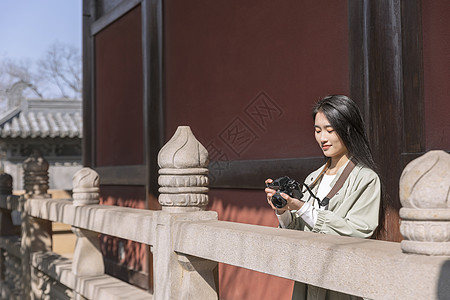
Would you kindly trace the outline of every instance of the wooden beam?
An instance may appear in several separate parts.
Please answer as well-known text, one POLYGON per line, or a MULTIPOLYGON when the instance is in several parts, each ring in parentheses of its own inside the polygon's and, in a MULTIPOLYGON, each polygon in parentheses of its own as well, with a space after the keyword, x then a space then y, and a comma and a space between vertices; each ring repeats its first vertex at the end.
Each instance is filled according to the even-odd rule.
POLYGON ((115 7, 104 14, 94 21, 91 26, 91 35, 95 35, 109 25, 128 12, 136 6, 141 3, 142 0, 126 0, 128 1, 123 1, 115 7))
POLYGON ((126 166, 115 166, 99 167, 95 167, 95 169, 98 173, 100 177, 100 184, 103 185, 146 185, 146 166, 142 165, 131 165, 126 166))
POLYGON ((275 159, 259 160, 231 161, 212 161, 209 165, 210 188, 217 188, 242 189, 258 189, 263 190, 265 186, 264 181, 268 178, 275 179, 282 176, 288 176, 300 182, 304 181, 307 175, 324 164, 326 160, 321 157, 314 157, 310 158, 275 159))

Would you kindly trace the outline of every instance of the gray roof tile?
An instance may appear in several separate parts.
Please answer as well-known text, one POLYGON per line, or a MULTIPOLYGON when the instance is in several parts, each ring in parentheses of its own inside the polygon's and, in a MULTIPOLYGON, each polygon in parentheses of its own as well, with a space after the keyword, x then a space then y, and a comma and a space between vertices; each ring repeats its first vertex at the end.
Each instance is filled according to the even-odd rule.
POLYGON ((50 107, 46 107, 41 110, 37 109, 29 110, 25 109, 25 110, 18 109, 8 112, 5 117, 0 119, 0 137, 4 138, 8 137, 13 138, 42 138, 49 137, 53 138, 57 137, 64 138, 66 137, 71 138, 82 138, 82 120, 81 109, 69 109, 66 111, 60 110, 62 109, 52 111, 50 107))

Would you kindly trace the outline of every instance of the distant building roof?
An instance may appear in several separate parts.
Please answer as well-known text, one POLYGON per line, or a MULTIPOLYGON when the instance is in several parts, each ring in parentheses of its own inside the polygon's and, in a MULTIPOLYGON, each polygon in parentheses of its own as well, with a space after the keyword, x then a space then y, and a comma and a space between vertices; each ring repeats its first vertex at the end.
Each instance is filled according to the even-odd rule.
POLYGON ((44 138, 48 137, 53 138, 57 137, 82 138, 82 125, 81 100, 51 100, 29 99, 24 101, 22 107, 16 107, 0 115, 0 137, 4 138, 8 137, 13 138, 44 138))

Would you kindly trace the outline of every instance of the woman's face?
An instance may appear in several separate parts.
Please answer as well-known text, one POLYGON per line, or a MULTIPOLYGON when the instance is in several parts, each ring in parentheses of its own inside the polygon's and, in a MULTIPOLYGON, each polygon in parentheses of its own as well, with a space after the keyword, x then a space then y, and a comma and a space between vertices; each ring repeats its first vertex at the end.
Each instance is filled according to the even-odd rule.
POLYGON ((325 156, 332 158, 339 158, 348 153, 348 150, 339 136, 331 125, 327 118, 323 113, 324 112, 319 111, 315 117, 315 125, 314 123, 315 131, 315 137, 325 156))

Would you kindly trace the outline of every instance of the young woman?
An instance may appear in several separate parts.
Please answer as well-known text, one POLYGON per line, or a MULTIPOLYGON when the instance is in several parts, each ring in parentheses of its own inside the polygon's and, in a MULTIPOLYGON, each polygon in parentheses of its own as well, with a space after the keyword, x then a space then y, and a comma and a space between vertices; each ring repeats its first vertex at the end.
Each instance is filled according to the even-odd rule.
MULTIPOLYGON (((270 188, 265 189, 268 203, 275 211, 280 223, 280 227, 321 233, 364 238, 370 238, 378 227, 381 201, 381 184, 377 174, 365 131, 362 116, 357 106, 350 98, 340 95, 332 95, 324 98, 317 102, 313 109, 314 127, 316 140, 328 160, 325 165, 308 175, 304 182, 310 189, 313 195, 303 188, 303 199, 295 199, 281 192, 281 196, 288 202, 284 207, 278 208, 274 206, 271 199, 276 191, 270 188), (336 189, 331 190, 336 183, 336 189)), ((296 282, 294 286, 293 299, 353 299, 352 296, 296 282)), ((272 179, 267 179, 266 184, 272 183, 272 179)))

